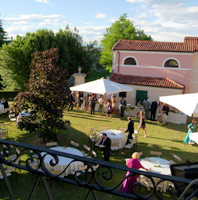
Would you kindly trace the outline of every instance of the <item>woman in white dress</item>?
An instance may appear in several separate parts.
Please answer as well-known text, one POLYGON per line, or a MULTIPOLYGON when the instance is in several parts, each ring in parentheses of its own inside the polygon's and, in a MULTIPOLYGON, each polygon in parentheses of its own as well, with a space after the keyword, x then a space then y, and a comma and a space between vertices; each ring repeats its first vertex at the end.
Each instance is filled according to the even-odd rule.
POLYGON ((162 121, 162 117, 163 113, 162 108, 163 110, 163 103, 161 102, 160 101, 157 109, 157 113, 158 123, 161 123, 162 121))

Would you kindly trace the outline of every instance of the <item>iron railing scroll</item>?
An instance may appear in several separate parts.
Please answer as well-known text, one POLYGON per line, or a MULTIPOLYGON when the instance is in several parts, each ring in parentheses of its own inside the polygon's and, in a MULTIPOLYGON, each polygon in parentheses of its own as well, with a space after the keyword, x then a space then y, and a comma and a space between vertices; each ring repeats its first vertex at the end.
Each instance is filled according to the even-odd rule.
POLYGON ((95 199, 97 199, 96 191, 98 191, 132 199, 151 199, 156 198, 162 200, 164 197, 159 189, 162 182, 166 181, 167 187, 167 192, 171 199, 175 198, 179 198, 180 195, 177 187, 177 183, 183 184, 186 188, 191 182, 190 188, 193 188, 194 192, 186 195, 188 193, 183 194, 184 199, 189 199, 198 194, 198 188, 196 184, 191 184, 192 180, 173 176, 164 175, 132 169, 127 168, 127 167, 114 164, 99 160, 87 158, 70 154, 64 153, 41 147, 5 140, 0 140, 0 171, 3 177, 9 193, 10 199, 15 200, 16 198, 6 175, 4 166, 10 166, 20 170, 25 170, 38 176, 33 188, 28 198, 30 200, 40 180, 43 184, 49 200, 53 200, 53 196, 48 186, 47 177, 63 182, 87 188, 90 190, 84 199, 88 199, 89 194, 93 194, 95 199), (143 176, 143 181, 139 181, 137 178, 137 182, 133 184, 132 188, 133 192, 132 194, 121 192, 120 189, 124 180, 134 175, 143 176), (59 156, 71 158, 71 162, 62 170, 55 174, 53 169, 59 164, 59 156), (73 176, 65 176, 65 173, 74 162, 81 162, 82 167, 78 170, 73 172, 73 176), (116 176, 117 171, 123 171, 123 176, 122 180, 117 181, 116 176), (47 164, 44 161, 47 154, 52 157, 51 161, 47 164), (127 171, 131 172, 126 178, 125 175, 127 171), (26 158, 22 160, 22 156, 26 158))

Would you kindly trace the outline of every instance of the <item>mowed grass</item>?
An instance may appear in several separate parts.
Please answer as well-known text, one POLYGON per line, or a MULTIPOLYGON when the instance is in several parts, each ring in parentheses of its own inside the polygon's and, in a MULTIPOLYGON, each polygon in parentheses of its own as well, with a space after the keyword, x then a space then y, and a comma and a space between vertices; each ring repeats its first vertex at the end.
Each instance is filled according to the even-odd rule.
MULTIPOLYGON (((146 123, 147 137, 143 138, 143 130, 140 130, 138 137, 138 145, 133 149, 123 149, 111 152, 110 162, 125 166, 125 158, 130 158, 133 151, 143 152, 143 157, 149 156, 149 152, 152 150, 162 152, 162 157, 168 160, 172 160, 172 153, 179 155, 184 163, 187 159, 191 161, 197 161, 198 146, 190 146, 186 144, 183 144, 183 140, 187 132, 187 125, 179 125, 170 123, 165 126, 160 125, 156 122, 148 121, 146 123)), ((92 115, 88 112, 73 110, 75 111, 64 111, 64 120, 70 120, 71 124, 66 130, 57 133, 59 146, 70 146, 70 140, 80 143, 80 149, 82 149, 83 143, 89 145, 89 132, 90 128, 96 128, 100 133, 101 127, 108 126, 112 129, 116 129, 119 127, 127 128, 128 123, 126 117, 122 119, 117 115, 115 115, 111 118, 106 119, 105 114, 102 115, 98 114, 92 115)), ((84 199, 88 190, 88 189, 58 182, 56 181, 49 180, 50 188, 52 192, 53 198, 58 200, 69 199, 73 200, 78 199, 84 199)), ((27 197, 30 192, 36 177, 25 173, 24 173, 9 177, 12 186, 17 199, 27 199, 27 197)), ((0 118, 1 123, 7 124, 10 139, 20 142, 44 146, 38 138, 37 134, 31 134, 17 129, 15 122, 10 122, 6 115, 1 115, 0 118)), ((112 180, 107 183, 102 181, 104 185, 117 185, 124 177, 126 172, 120 171, 114 171, 114 175, 112 180)), ((42 184, 40 183, 38 188, 34 194, 33 199, 37 200, 44 199, 48 199, 44 191, 42 184)), ((110 199, 114 200, 121 199, 127 199, 105 193, 97 192, 99 199, 110 199)), ((9 199, 7 190, 5 184, 1 184, 0 193, 0 199, 9 199)), ((103 159, 102 152, 97 149, 97 159, 103 159)), ((133 118, 135 125, 136 130, 140 121, 133 118)), ((172 199, 168 194, 162 194, 167 199, 172 199)), ((89 199, 93 199, 90 195, 89 199)))

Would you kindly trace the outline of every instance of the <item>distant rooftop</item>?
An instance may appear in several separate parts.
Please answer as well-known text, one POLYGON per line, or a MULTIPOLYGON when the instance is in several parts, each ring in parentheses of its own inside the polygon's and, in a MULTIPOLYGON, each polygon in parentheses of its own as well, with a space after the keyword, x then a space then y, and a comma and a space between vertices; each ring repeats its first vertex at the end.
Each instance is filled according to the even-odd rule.
POLYGON ((179 89, 183 89, 185 88, 184 85, 183 85, 172 80, 168 78, 152 77, 137 76, 129 75, 114 74, 111 76, 111 80, 117 82, 125 84, 139 85, 144 86, 159 87, 168 88, 179 89))
POLYGON ((140 51, 149 51, 176 52, 198 52, 198 37, 185 37, 184 40, 184 42, 168 42, 150 41, 132 40, 120 40, 114 45, 113 50, 121 50, 140 51))

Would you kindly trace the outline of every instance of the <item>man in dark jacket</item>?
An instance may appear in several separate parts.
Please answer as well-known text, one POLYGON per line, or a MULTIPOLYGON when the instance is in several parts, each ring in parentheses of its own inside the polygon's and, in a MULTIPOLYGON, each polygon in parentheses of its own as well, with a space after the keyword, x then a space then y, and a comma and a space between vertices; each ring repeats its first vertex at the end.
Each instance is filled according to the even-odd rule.
POLYGON ((100 145, 104 145, 104 147, 102 147, 104 157, 104 161, 110 162, 109 161, 110 153, 111 145, 111 141, 109 137, 108 138, 106 133, 103 133, 103 136, 101 142, 100 140, 100 145))
POLYGON ((73 105, 75 102, 75 97, 74 96, 75 92, 73 90, 69 95, 69 103, 68 112, 70 108, 72 111, 73 109, 73 105))
POLYGON ((151 104, 151 120, 154 121, 155 121, 156 112, 157 108, 157 102, 155 101, 154 100, 151 104))
POLYGON ((95 100, 94 95, 92 95, 90 101, 90 113, 93 114, 95 113, 95 100))
POLYGON ((127 140, 126 145, 130 142, 128 141, 132 139, 132 135, 134 132, 134 123, 132 119, 131 118, 131 117, 126 118, 128 119, 128 122, 129 120, 127 131, 126 129, 125 133, 128 132, 128 136, 127 140))
POLYGON ((124 111, 126 107, 127 103, 125 99, 124 98, 123 96, 120 101, 120 116, 123 117, 124 117, 124 111))

